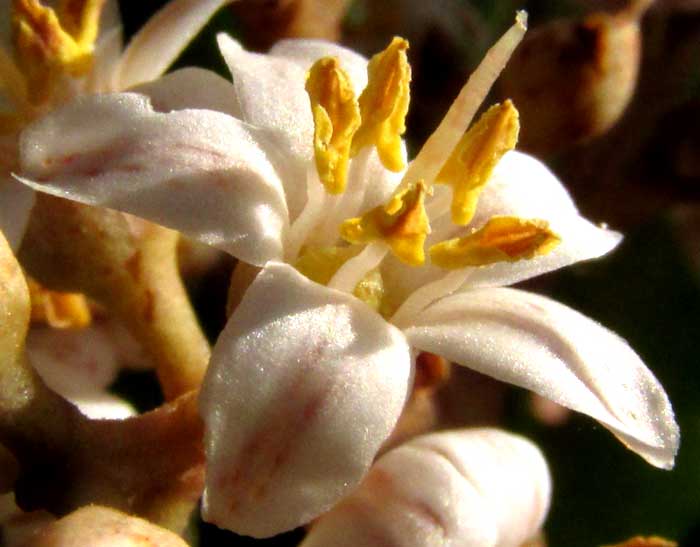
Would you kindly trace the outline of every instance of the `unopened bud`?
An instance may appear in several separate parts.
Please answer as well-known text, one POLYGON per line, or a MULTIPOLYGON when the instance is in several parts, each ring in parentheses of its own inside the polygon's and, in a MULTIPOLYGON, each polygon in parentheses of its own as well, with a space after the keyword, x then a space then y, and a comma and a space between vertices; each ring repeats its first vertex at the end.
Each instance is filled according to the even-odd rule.
POLYGON ((519 144, 522 149, 539 154, 551 153, 576 143, 604 133, 620 118, 635 91, 641 54, 640 19, 644 11, 645 3, 616 14, 594 13, 581 20, 561 20, 552 22, 529 32, 502 75, 502 91, 504 96, 512 99, 520 113, 522 127, 519 144))

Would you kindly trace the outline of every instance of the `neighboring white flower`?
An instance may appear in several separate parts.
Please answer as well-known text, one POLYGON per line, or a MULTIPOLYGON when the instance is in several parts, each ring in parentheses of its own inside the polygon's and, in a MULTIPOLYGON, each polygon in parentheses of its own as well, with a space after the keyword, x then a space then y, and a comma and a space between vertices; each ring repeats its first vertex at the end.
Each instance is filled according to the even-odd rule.
POLYGON ((83 328, 62 329, 34 327, 29 330, 26 341, 26 351, 31 364, 49 388, 73 403, 87 416, 94 419, 122 419, 135 415, 136 411, 131 405, 122 399, 107 392, 107 388, 115 379, 121 367, 130 364, 124 357, 123 343, 134 345, 134 341, 118 330, 116 326, 105 321, 101 321, 83 328))
POLYGON ((672 467, 679 436, 669 401, 660 384, 624 340, 580 314, 546 298, 503 286, 582 260, 600 256, 614 248, 621 237, 582 218, 559 181, 537 160, 511 150, 517 135, 517 113, 509 102, 493 108, 465 134, 474 113, 525 30, 517 23, 487 54, 437 129, 405 171, 401 137, 408 98, 407 44, 399 38, 370 62, 340 46, 314 41, 283 41, 267 55, 248 53, 226 35, 218 40, 233 75, 233 86, 210 85, 189 105, 210 110, 182 110, 192 98, 181 75, 175 74, 142 89, 150 96, 126 94, 85 98, 37 122, 23 134, 21 147, 23 180, 38 190, 86 203, 119 209, 177 229, 260 268, 216 343, 200 400, 206 427, 207 476, 204 500, 204 519, 243 534, 265 537, 298 526, 328 510, 361 481, 398 418, 412 383, 413 352, 427 351, 532 391, 597 419, 630 448, 658 467, 672 467))
MULTIPOLYGON (((19 246, 34 200, 34 194, 28 187, 16 184, 10 174, 18 165, 17 134, 27 123, 79 95, 119 91, 157 78, 164 72, 216 11, 229 0, 173 0, 152 17, 124 49, 117 0, 61 0, 44 4, 39 0, 0 0, 0 227, 14 250, 19 246)), ((205 86, 213 76, 205 71, 192 69, 191 78, 202 75, 201 85, 205 86)))
POLYGON ((518 547, 534 537, 541 528, 549 508, 551 492, 551 481, 546 461, 537 447, 524 438, 494 429, 474 429, 438 433, 418 437, 380 457, 374 464, 360 486, 329 512, 318 519, 300 547, 380 547, 391 545, 406 547, 518 547))

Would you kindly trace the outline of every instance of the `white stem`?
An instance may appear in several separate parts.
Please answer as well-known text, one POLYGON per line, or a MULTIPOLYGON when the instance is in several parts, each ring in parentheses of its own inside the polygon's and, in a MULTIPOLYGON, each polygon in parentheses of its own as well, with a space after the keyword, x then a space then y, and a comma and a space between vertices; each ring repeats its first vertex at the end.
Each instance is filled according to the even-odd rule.
POLYGON ((334 289, 349 293, 352 293, 356 286, 369 271, 379 266, 379 265, 388 252, 388 247, 384 244, 380 242, 375 242, 367 245, 361 253, 345 262, 338 270, 328 283, 328 287, 334 289))
POLYGON ((350 170, 348 178, 348 186, 342 196, 336 203, 334 208, 329 213, 321 231, 323 232, 320 236, 326 238, 327 244, 331 244, 335 242, 339 236, 339 228, 342 222, 351 217, 358 216, 365 211, 359 210, 363 202, 368 186, 373 181, 363 180, 362 174, 366 176, 367 166, 372 149, 371 147, 365 147, 360 152, 350 163, 350 170))
POLYGON ((450 271, 438 280, 431 282, 419 288, 408 296, 391 318, 390 322, 399 328, 405 328, 413 323, 415 317, 432 303, 452 293, 460 288, 471 274, 474 269, 459 269, 461 270, 450 271))
POLYGON ((409 165, 399 188, 403 189, 421 179, 430 185, 469 126, 475 114, 526 32, 527 14, 523 11, 518 11, 515 23, 487 53, 482 62, 471 75, 439 125, 423 146, 418 154, 409 165))
POLYGON ((312 163, 307 170, 306 178, 307 182, 307 201, 302 211, 290 226, 285 245, 285 261, 289 263, 293 263, 301 249, 303 245, 307 240, 311 231, 318 226, 322 211, 327 202, 327 195, 318 176, 315 166, 312 163))

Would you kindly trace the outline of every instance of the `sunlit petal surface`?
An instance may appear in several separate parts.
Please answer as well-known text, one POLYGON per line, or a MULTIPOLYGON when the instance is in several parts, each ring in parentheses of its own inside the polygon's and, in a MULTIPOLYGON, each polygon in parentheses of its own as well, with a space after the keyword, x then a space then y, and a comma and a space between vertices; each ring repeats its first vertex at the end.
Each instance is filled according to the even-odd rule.
POLYGON ((656 467, 672 468, 679 441, 679 433, 669 401, 662 387, 638 356, 622 338, 581 314, 545 297, 513 289, 500 288, 465 292, 448 297, 428 308, 405 333, 412 346, 444 356, 450 360, 496 378, 531 390, 555 402, 594 417, 609 429, 627 446, 656 467))
POLYGON ((286 264, 271 263, 260 273, 227 324, 216 345, 200 399, 201 411, 205 421, 208 470, 204 503, 204 518, 219 526, 257 537, 272 535, 305 523, 327 510, 361 480, 396 421, 406 398, 411 370, 409 351, 402 334, 354 297, 311 282, 286 264))

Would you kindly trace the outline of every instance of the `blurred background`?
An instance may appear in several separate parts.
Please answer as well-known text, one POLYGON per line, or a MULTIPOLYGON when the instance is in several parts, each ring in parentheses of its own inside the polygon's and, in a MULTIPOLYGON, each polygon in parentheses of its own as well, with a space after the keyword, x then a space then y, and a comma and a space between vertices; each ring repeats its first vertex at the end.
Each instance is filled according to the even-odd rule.
MULTIPOLYGON (((339 41, 369 56, 383 48, 395 34, 409 39, 413 77, 407 141, 414 152, 432 130, 486 50, 512 23, 516 8, 529 11, 530 31, 494 90, 492 102, 511 96, 521 113, 522 130, 519 148, 542 158, 565 183, 585 216, 624 232, 625 242, 610 256, 538 278, 524 287, 553 297, 598 320, 627 339, 663 383, 673 403, 683 438, 675 470, 658 471, 627 450, 591 419, 569 413, 524 392, 462 370, 452 370, 450 380, 435 388, 431 420, 438 428, 494 423, 530 437, 542 447, 550 463, 556 488, 546 530, 547 545, 572 547, 606 545, 637 534, 666 536, 685 546, 700 546, 700 375, 698 358, 700 319, 700 1, 544 0, 243 0, 223 10, 178 61, 177 66, 196 65, 210 68, 229 78, 215 45, 215 33, 225 30, 243 41, 248 48, 264 51, 280 37, 318 37, 339 41)), ((223 323, 226 284, 232 263, 223 262, 192 284, 193 298, 213 339, 223 323)), ((197 522, 192 529, 202 545, 295 545, 304 534, 300 531, 264 541, 244 539, 197 522)), ((156 403, 155 382, 143 373, 128 373, 114 387, 146 408, 156 403)), ((127 37, 133 34, 164 1, 121 2, 127 37)))

